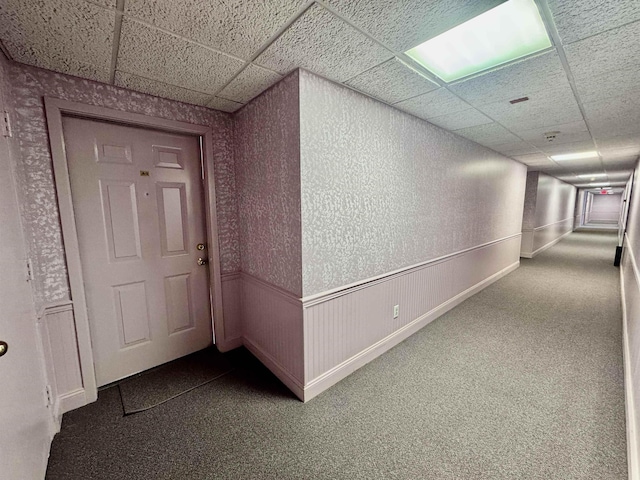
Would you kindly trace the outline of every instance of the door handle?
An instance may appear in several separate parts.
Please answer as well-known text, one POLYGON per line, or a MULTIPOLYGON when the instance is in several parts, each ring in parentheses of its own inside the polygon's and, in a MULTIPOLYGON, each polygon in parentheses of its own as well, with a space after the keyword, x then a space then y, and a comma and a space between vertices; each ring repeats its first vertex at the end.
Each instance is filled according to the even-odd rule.
POLYGON ((197 263, 199 266, 203 266, 207 264, 208 263, 208 259, 198 258, 197 263))
POLYGON ((0 341, 0 357, 6 354, 8 350, 8 344, 5 342, 4 341, 0 341))

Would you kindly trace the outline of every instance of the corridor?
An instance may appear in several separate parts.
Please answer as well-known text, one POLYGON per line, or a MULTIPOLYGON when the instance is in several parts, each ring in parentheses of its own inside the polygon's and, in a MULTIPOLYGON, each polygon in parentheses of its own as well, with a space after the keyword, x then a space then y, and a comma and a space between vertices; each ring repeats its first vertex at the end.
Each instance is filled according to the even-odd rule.
POLYGON ((48 479, 173 479, 177 478, 354 479, 624 479, 627 475, 619 270, 612 265, 616 242, 615 232, 575 232, 533 259, 523 259, 520 268, 474 296, 305 405, 297 400, 272 374, 245 351, 226 354, 236 369, 226 376, 146 412, 123 417, 118 386, 100 391, 98 402, 65 414, 61 433, 54 438, 47 475, 48 479))

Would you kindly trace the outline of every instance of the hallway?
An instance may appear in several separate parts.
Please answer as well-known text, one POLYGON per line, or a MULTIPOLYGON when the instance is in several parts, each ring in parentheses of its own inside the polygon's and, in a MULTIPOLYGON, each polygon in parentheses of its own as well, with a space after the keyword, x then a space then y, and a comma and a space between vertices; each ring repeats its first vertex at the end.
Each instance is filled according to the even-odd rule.
POLYGON ((224 377, 149 411, 123 418, 118 387, 101 391, 97 402, 64 415, 62 431, 53 441, 47 479, 295 478, 334 479, 408 478, 459 479, 623 479, 627 476, 623 379, 621 314, 618 269, 612 266, 616 234, 601 232, 576 232, 534 259, 523 259, 519 269, 476 295, 307 404, 300 403, 268 371, 244 351, 228 354, 237 369, 224 377))

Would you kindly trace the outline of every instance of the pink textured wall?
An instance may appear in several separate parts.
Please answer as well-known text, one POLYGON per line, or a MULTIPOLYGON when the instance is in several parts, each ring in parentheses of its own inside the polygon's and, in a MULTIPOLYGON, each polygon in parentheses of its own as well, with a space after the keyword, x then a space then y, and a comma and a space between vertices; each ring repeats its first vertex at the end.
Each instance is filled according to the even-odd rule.
POLYGON ((38 306, 70 297, 61 232, 44 109, 43 97, 47 96, 124 111, 214 127, 214 167, 221 264, 223 273, 237 271, 240 267, 235 178, 232 138, 232 120, 229 114, 135 92, 112 86, 32 67, 12 63, 7 67, 15 109, 13 126, 18 142, 17 178, 28 253, 31 259, 34 273, 34 297, 38 306))
POLYGON ((236 113, 234 131, 242 271, 299 296, 302 292, 300 197, 300 173, 299 72, 294 72, 236 113))

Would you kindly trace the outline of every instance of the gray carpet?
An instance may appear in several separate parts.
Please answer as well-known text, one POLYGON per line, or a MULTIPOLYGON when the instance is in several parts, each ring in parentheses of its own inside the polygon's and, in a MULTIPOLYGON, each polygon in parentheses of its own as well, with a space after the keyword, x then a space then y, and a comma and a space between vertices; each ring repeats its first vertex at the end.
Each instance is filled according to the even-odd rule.
POLYGON ((212 347, 181 358, 174 361, 126 379, 118 383, 125 415, 141 412, 155 407, 215 380, 228 373, 232 370, 232 366, 225 357, 212 347))
POLYGON ((244 350, 226 356, 236 369, 220 379, 140 414, 123 417, 117 387, 101 391, 96 403, 64 415, 62 431, 53 441, 47 479, 599 479, 625 479, 627 474, 620 307, 618 270, 612 266, 616 234, 587 232, 572 235, 470 299, 307 404, 300 403, 264 368, 244 350))

